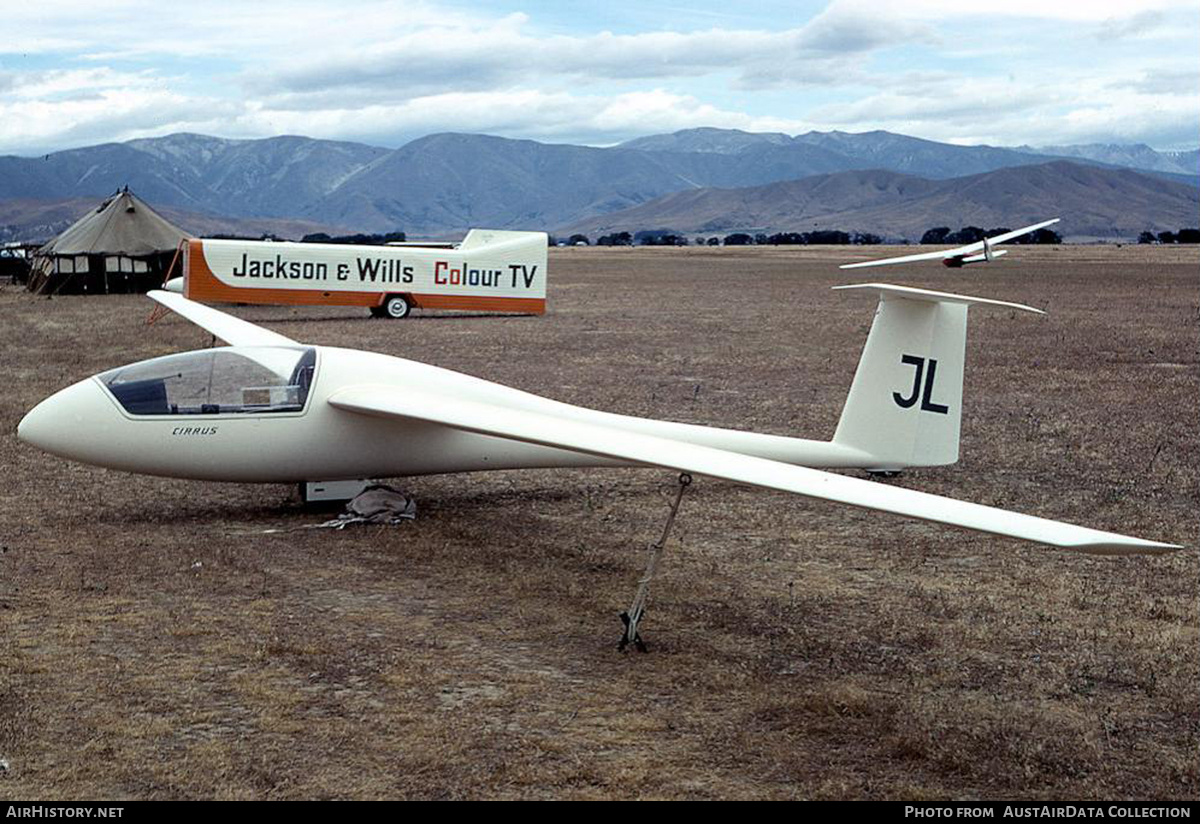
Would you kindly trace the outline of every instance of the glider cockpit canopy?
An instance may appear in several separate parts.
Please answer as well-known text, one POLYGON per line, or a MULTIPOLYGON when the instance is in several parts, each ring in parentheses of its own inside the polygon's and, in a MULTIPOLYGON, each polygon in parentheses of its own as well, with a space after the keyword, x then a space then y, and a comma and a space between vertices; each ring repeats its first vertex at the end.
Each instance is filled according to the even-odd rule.
POLYGON ((98 378, 129 415, 198 415, 255 414, 302 411, 314 376, 317 351, 312 347, 255 346, 251 347, 220 347, 166 356, 121 367, 100 374, 98 378))

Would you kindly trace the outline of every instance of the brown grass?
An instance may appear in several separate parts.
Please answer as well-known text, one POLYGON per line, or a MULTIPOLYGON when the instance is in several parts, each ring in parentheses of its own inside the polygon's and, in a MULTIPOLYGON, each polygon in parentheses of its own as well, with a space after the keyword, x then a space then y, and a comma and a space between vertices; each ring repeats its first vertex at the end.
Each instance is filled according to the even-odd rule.
POLYGON ((1046 318, 973 311, 961 463, 906 475, 897 484, 1191 546, 1160 559, 1090 557, 702 479, 687 496, 643 625, 652 653, 619 655, 614 645, 645 554, 666 515, 672 472, 552 471, 416 478, 404 483, 422 502, 419 521, 400 528, 262 533, 322 519, 294 502, 291 490, 134 477, 53 459, 15 441, 15 423, 41 397, 88 374, 128 361, 208 344, 207 335, 173 316, 145 329, 145 298, 40 298, 0 288, 6 390, 0 398, 0 756, 0 798, 895 798, 1196 798, 1200 793, 1200 636, 1197 617, 1198 329, 1197 249, 1021 248, 996 265, 958 271, 919 267, 848 278, 834 267, 859 249, 560 250, 551 257, 550 314, 543 318, 423 316, 400 322, 371 321, 358 311, 247 307, 232 311, 306 341, 374 349, 440 364, 573 402, 624 412, 814 437, 831 435, 872 313, 870 299, 829 292, 835 283, 879 278, 1032 303, 1051 311, 1046 318))

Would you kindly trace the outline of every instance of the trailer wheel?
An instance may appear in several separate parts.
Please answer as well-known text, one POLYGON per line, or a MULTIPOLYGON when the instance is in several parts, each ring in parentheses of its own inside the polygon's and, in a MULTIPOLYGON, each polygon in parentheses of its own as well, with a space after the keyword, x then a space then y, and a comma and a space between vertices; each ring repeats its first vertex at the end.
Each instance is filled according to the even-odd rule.
POLYGON ((407 317, 411 309, 411 305, 407 297, 400 295, 391 295, 386 298, 381 308, 383 316, 393 319, 401 319, 407 317))

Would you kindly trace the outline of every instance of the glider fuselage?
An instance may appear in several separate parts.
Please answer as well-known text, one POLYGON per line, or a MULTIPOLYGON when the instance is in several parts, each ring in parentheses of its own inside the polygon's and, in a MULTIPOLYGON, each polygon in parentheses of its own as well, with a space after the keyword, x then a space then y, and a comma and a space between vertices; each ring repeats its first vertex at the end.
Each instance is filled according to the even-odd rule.
MULTIPOLYGON (((612 427, 630 432, 666 437, 788 463, 814 467, 871 467, 872 458, 859 450, 839 444, 616 415, 563 403, 449 370, 378 353, 327 347, 304 347, 316 355, 311 383, 302 403, 269 411, 260 407, 214 403, 177 404, 147 403, 145 389, 134 403, 122 388, 151 381, 106 381, 104 375, 87 378, 42 401, 19 425, 21 439, 61 457, 129 472, 201 480, 274 483, 401 476, 499 469, 637 465, 629 462, 473 433, 417 420, 398 422, 339 410, 327 401, 342 388, 369 386, 432 391, 451 398, 612 427)), ((171 367, 167 385, 187 379, 171 367)), ((255 347, 238 347, 228 351, 253 355, 255 347)), ((266 390, 238 386, 239 394, 266 390)), ((205 357, 218 349, 185 354, 205 357)))

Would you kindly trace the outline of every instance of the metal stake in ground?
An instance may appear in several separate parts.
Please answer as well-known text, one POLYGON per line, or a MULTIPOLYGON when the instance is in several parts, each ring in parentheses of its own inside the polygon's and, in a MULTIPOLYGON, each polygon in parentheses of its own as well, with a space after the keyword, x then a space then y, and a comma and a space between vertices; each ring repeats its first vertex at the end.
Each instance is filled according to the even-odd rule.
POLYGON ((631 606, 627 612, 621 613, 621 619, 625 626, 625 631, 618 645, 618 649, 623 652, 631 642, 640 652, 646 652, 647 648, 638 631, 640 621, 644 615, 649 586, 652 580, 680 506, 684 491, 692 482, 692 476, 687 473, 681 473, 678 478, 678 490, 669 512, 660 541, 651 546, 648 561, 631 606))

